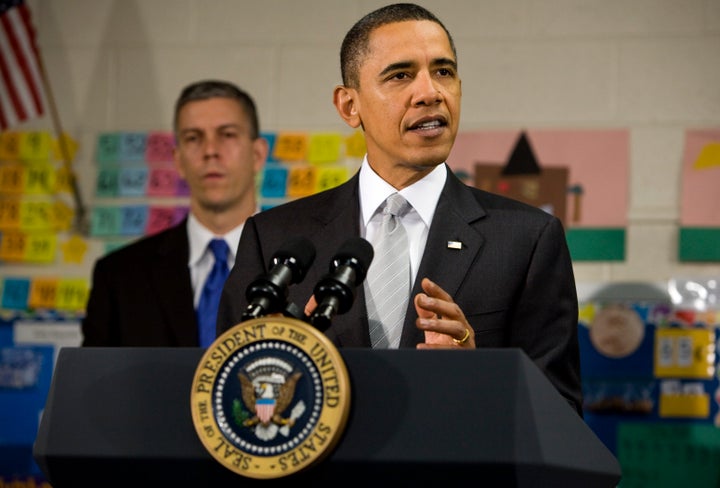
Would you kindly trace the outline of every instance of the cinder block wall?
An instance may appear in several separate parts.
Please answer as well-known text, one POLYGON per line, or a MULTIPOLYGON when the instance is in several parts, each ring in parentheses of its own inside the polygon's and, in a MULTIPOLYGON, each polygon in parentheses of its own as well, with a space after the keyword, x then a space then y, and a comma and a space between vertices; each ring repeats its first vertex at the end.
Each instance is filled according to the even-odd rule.
MULTIPOLYGON (((720 264, 682 264, 676 259, 682 155, 686 128, 720 127, 720 0, 429 0, 417 2, 437 13, 455 37, 464 92, 461 130, 539 128, 627 128, 630 133, 630 188, 626 261, 618 263, 575 263, 578 284, 635 281, 663 282, 677 276, 720 276, 720 264)), ((339 47, 345 31, 363 14, 388 2, 359 0, 31 0, 31 7, 64 129, 82 142, 76 163, 86 203, 93 204, 95 170, 92 156, 98 131, 169 129, 174 99, 183 85, 198 78, 217 77, 233 80, 251 92, 258 104, 264 130, 347 130, 331 104, 332 89, 339 81, 339 47)), ((48 270, 19 268, 25 274, 43 274, 48 270)), ((48 120, 38 120, 29 125, 51 128, 48 120)), ((60 268, 60 272, 77 273, 77 267, 60 268)), ((90 274, 91 258, 82 271, 90 274)))

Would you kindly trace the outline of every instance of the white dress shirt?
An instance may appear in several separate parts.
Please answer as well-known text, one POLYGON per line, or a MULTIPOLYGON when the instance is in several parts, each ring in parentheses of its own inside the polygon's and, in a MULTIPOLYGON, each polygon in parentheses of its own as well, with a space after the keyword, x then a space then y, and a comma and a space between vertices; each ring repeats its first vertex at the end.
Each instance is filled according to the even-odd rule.
MULTIPOLYGON (((414 283, 426 243, 430 225, 432 221, 438 201, 447 177, 446 169, 444 164, 438 164, 435 169, 424 178, 399 192, 411 205, 412 209, 400 219, 408 234, 411 274, 412 282, 414 283)), ((377 210, 388 196, 398 191, 385 181, 370 167, 366 155, 360 168, 359 185, 361 220, 360 235, 373 244, 383 217, 377 210)))
POLYGON ((223 236, 217 236, 204 226, 191 214, 188 215, 187 229, 189 244, 189 259, 188 264, 190 271, 194 297, 194 307, 197 308, 202 290, 202 288, 214 264, 214 258, 208 247, 209 242, 215 238, 223 238, 229 246, 228 265, 231 270, 234 265, 236 256, 235 255, 244 223, 233 229, 223 236))

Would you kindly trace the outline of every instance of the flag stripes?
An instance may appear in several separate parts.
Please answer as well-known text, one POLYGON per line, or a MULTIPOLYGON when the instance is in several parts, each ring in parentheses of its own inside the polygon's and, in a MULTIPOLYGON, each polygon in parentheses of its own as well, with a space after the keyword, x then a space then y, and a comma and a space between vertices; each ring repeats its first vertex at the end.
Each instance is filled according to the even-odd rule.
POLYGON ((43 115, 44 111, 42 95, 42 81, 39 62, 39 55, 29 9, 23 0, 0 0, 0 130, 5 130, 21 122, 43 115))

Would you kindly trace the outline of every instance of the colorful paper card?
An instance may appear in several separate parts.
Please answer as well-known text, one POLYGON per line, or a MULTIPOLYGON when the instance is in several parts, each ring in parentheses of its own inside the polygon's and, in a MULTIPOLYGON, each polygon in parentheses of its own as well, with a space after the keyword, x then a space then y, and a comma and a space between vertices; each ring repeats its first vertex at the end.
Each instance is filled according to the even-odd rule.
POLYGON ((26 310, 28 301, 30 288, 30 280, 26 278, 6 278, 2 284, 2 308, 10 310, 26 310))
POLYGON ((8 162, 17 161, 20 159, 20 145, 21 133, 16 131, 11 131, 7 132, 0 132, 0 161, 4 161, 8 162))
POLYGON ((147 184, 147 195, 152 197, 171 196, 176 195, 177 191, 179 175, 173 166, 167 166, 165 167, 155 167, 150 169, 149 180, 147 184))
POLYGON ((91 216, 91 235, 96 237, 115 236, 120 235, 121 219, 120 208, 111 206, 101 206, 93 208, 91 216))
POLYGON ((121 215, 120 234, 126 236, 140 235, 144 234, 147 223, 148 215, 148 207, 145 205, 140 205, 136 206, 123 206, 121 209, 121 215))
POLYGON ((120 134, 119 151, 119 161, 122 163, 135 163, 144 162, 145 158, 147 137, 147 133, 143 132, 124 132, 120 134))
POLYGON ((48 162, 51 152, 51 137, 48 132, 40 131, 21 132, 19 153, 20 159, 27 162, 35 161, 36 162, 48 162))
POLYGON ((28 231, 47 230, 53 228, 53 202, 45 201, 23 200, 20 205, 20 226, 21 230, 28 231))
POLYGON ((151 235, 157 233, 170 227, 174 224, 176 211, 174 207, 160 207, 152 206, 149 210, 146 229, 146 233, 151 235))
POLYGON ((0 199, 0 229, 6 230, 11 229, 20 229, 20 213, 21 201, 18 199, 0 199))
POLYGON ((149 173, 149 169, 146 167, 126 167, 120 169, 120 172, 118 182, 118 196, 125 197, 137 197, 146 195, 149 173))
POLYGON ((11 194, 17 195, 23 193, 25 185, 25 167, 20 163, 14 163, 0 164, 0 194, 6 195, 11 194))
POLYGON ((713 377, 715 373, 715 334, 713 329, 697 328, 674 328, 661 328, 656 331, 655 374, 658 378, 679 377, 708 379, 713 377))
POLYGON ((99 167, 96 180, 96 195, 99 197, 116 197, 119 193, 119 188, 120 170, 116 167, 108 167, 99 167))
POLYGON ((109 133, 102 133, 98 135, 96 147, 96 154, 95 158, 97 163, 101 165, 112 164, 118 163, 120 160, 120 133, 111 132, 109 133))
POLYGON ((263 132, 259 135, 267 141, 268 145, 268 151, 267 162, 278 162, 278 160, 274 157, 274 153, 276 141, 276 134, 268 132, 263 132))
POLYGON ((156 163, 173 162, 173 152, 175 144, 174 135, 172 132, 158 131, 154 131, 147 134, 145 161, 149 163, 156 163))
POLYGON ((66 133, 63 133, 61 137, 52 140, 51 150, 53 159, 57 161, 70 162, 74 161, 79 146, 78 142, 66 133))
POLYGON ((308 134, 304 133, 288 132, 282 132, 277 135, 273 155, 276 160, 292 162, 293 161, 302 161, 306 159, 308 147, 308 134))
POLYGON ((308 165, 301 166, 295 166, 290 169, 287 188, 287 195, 290 197, 300 197, 310 195, 315 191, 317 171, 317 167, 308 165))
POLYGON ((308 161, 313 164, 335 163, 340 159, 341 149, 343 138, 339 133, 315 133, 310 135, 308 151, 308 161))
POLYGON ((284 165, 268 163, 264 168, 260 194, 263 198, 282 198, 286 196, 289 169, 284 165))
POLYGON ((28 263, 45 264, 53 263, 56 259, 57 243, 57 234, 50 232, 33 232, 27 234, 25 243, 26 247, 24 251, 23 261, 28 263))
POLYGON ((89 293, 89 285, 87 280, 83 278, 73 278, 71 279, 65 278, 59 280, 57 292, 56 308, 59 310, 79 312, 85 309, 89 293))
POLYGON ((56 184, 55 178, 56 174, 56 170, 54 166, 48 162, 33 162, 26 165, 25 171, 24 192, 28 194, 35 194, 54 195, 56 184))
POLYGON ((30 293, 28 301, 28 307, 35 309, 55 309, 56 301, 58 286, 58 278, 34 278, 31 284, 30 293))
POLYGON ((317 171, 317 184, 316 191, 319 192, 335 187, 347 181, 348 177, 348 171, 346 167, 342 166, 331 166, 327 167, 320 167, 317 171))
POLYGON ((17 231, 4 231, 0 236, 0 260, 11 262, 22 262, 24 259, 27 242, 27 237, 26 233, 17 231))
POLYGON ((73 235, 61 245, 62 262, 65 263, 81 264, 88 250, 88 245, 85 239, 84 239, 78 235, 73 235))

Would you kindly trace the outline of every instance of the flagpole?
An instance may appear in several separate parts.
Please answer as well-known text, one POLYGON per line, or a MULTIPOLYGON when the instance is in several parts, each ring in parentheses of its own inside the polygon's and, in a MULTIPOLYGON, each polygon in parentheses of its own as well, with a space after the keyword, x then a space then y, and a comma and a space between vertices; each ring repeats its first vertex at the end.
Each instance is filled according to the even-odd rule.
POLYGON ((64 167, 68 178, 75 207, 74 230, 82 235, 87 236, 89 229, 89 225, 86 218, 86 208, 84 204, 75 173, 73 169, 69 150, 63 132, 59 115, 56 106, 53 94, 42 57, 41 52, 37 52, 37 57, 38 65, 50 111, 52 121, 57 138, 64 167))

